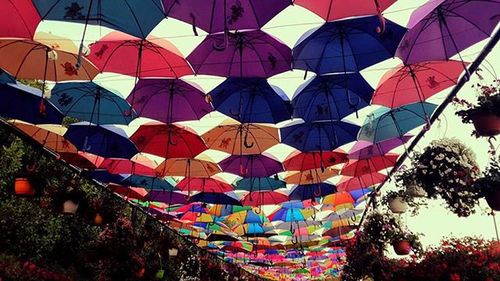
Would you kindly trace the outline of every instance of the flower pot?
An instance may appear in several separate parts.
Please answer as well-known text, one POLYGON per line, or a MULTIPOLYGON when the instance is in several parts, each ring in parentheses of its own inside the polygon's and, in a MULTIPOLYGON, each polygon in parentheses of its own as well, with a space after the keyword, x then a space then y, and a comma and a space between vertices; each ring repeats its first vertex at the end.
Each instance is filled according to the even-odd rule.
POLYGON ((103 222, 103 217, 98 213, 97 212, 94 218, 94 225, 101 225, 103 222))
POLYGON ((494 114, 488 113, 480 113, 471 117, 474 126, 476 131, 479 136, 494 136, 500 133, 500 117, 494 114))
POLYGON ((178 249, 174 248, 170 248, 172 249, 168 249, 168 253, 170 257, 172 257, 177 256, 178 252, 178 249))
POLYGON ((403 202, 403 198, 399 196, 389 199, 389 206, 390 210, 394 213, 403 213, 407 211, 408 205, 404 200, 403 202))
POLYGON ((32 196, 35 194, 35 190, 34 188, 27 178, 16 178, 14 188, 15 194, 20 195, 28 196, 32 196))
POLYGON ((158 279, 162 279, 164 278, 165 270, 161 269, 162 270, 158 270, 155 275, 155 278, 158 279))
POLYGON ((79 205, 80 204, 71 200, 66 200, 63 205, 63 213, 68 214, 75 214, 78 208, 79 205))
POLYGON ((407 192, 410 196, 415 197, 426 197, 427 195, 427 193, 420 185, 414 184, 407 187, 407 192))
POLYGON ((490 192, 485 195, 485 198, 487 202, 490 207, 491 208, 496 211, 500 211, 500 190, 492 192, 490 192))
POLYGON ((410 242, 406 240, 400 240, 402 241, 397 241, 393 242, 393 246, 394 250, 397 255, 407 255, 411 252, 412 248, 410 242))

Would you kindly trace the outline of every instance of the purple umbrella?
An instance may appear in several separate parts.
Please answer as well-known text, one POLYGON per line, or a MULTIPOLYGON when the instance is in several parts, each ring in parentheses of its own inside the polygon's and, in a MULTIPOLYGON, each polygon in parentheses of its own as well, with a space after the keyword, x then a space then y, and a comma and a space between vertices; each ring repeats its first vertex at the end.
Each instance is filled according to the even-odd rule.
POLYGON ((171 191, 155 190, 151 190, 147 195, 145 199, 149 201, 160 202, 162 202, 170 205, 177 204, 186 204, 187 202, 187 196, 183 194, 177 192, 171 191))
POLYGON ((283 168, 280 162, 270 158, 263 155, 257 154, 259 155, 233 155, 223 160, 219 164, 223 171, 231 173, 236 174, 242 177, 268 177, 272 175, 283 171, 283 168))
POLYGON ((413 137, 411 135, 403 135, 405 136, 390 139, 375 143, 369 142, 371 141, 358 140, 348 153, 348 158, 353 159, 368 159, 372 157, 385 155, 387 153, 391 150, 399 146, 404 144, 413 137))
POLYGON ((292 0, 213 0, 209 1, 205 0, 201 6, 200 0, 162 0, 167 16, 191 23, 196 34, 196 26, 201 28, 209 33, 216 33, 231 30, 254 29, 259 29, 280 12, 288 6, 292 4, 292 0))
POLYGON ((500 1, 496 0, 432 0, 414 11, 408 24, 409 30, 404 36, 396 53, 406 64, 411 64, 433 60, 447 60, 454 55, 485 38, 490 36, 500 19, 499 13, 500 9, 500 1))
POLYGON ((175 122, 191 120, 197 120, 213 110, 212 106, 206 102, 204 93, 196 87, 180 79, 141 79, 136 85, 132 92, 127 99, 139 116, 151 118, 169 124, 175 122))
POLYGON ((266 78, 286 71, 291 70, 291 49, 287 46, 270 35, 260 30, 237 32, 229 33, 227 46, 224 46, 225 35, 220 33, 208 35, 204 41, 186 58, 191 64, 196 74, 201 74, 214 75, 228 77, 262 77, 266 78))

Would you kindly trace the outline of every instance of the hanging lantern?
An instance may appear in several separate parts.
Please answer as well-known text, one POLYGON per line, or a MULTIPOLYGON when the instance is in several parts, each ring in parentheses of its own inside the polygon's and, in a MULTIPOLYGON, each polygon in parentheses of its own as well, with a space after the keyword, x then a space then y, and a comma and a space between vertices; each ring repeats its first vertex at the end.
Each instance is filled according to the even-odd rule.
POLYGON ((101 225, 103 222, 103 217, 98 213, 97 212, 94 218, 94 225, 101 225))
POLYGON ((58 53, 53 49, 47 52, 47 56, 48 60, 52 61, 56 61, 58 58, 58 53))
POLYGON ((178 249, 176 248, 171 248, 167 250, 169 251, 168 252, 169 256, 173 257, 177 256, 178 252, 178 249))
POLYGON ((78 202, 74 202, 73 200, 69 199, 65 201, 63 205, 63 213, 68 214, 75 214, 78 208, 79 204, 78 202))
POLYGON ((15 184, 14 188, 15 194, 20 195, 28 196, 32 196, 35 194, 35 190, 32 185, 27 178, 16 178, 15 180, 15 184))

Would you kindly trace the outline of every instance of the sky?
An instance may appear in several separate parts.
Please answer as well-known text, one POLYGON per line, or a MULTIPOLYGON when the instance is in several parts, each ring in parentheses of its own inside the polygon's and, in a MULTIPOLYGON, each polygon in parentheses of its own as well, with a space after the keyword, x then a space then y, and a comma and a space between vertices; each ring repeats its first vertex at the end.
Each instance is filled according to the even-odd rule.
MULTIPOLYGON (((492 217, 486 215, 487 205, 482 198, 477 213, 467 218, 459 218, 444 209, 438 200, 431 200, 428 208, 421 209, 420 215, 413 217, 405 213, 402 218, 412 231, 423 234, 422 241, 425 245, 435 245, 443 238, 450 235, 459 237, 473 235, 481 236, 485 238, 495 238, 495 233, 492 217)), ((483 170, 487 165, 489 156, 487 152, 489 145, 486 139, 480 139, 470 136, 473 129, 472 124, 463 124, 458 117, 454 115, 455 110, 454 106, 449 106, 417 146, 417 150, 421 150, 432 140, 444 137, 455 137, 470 145, 476 154, 478 163, 483 170)), ((321 25, 324 21, 314 14, 299 6, 291 6, 264 26, 263 30, 280 39, 292 48, 304 33, 321 25)), ((204 39, 206 33, 198 29, 199 36, 194 36, 191 25, 172 19, 167 19, 160 23, 151 34, 150 40, 154 42, 155 38, 167 39, 175 45, 185 57, 204 39)), ((106 73, 98 76, 94 81, 124 97, 129 94, 136 80, 132 77, 128 77, 111 73, 106 73)), ((290 100, 299 86, 305 83, 303 71, 294 70, 270 78, 269 83, 282 89, 290 100)), ((400 0, 383 13, 387 18, 406 27, 411 11, 427 1, 419 0, 400 0)), ((57 22, 43 22, 37 31, 46 32, 57 31, 57 35, 72 39, 77 47, 80 42, 83 25, 57 22)), ((375 88, 380 78, 385 72, 401 63, 399 59, 395 58, 380 63, 362 71, 363 77, 375 88)), ((496 47, 486 60, 481 73, 487 83, 494 79, 500 59, 500 48, 496 47)), ((193 121, 183 123, 201 134, 224 121, 225 117, 219 114, 211 114, 204 117, 202 126, 193 121)), ((186 80, 197 83, 206 93, 222 82, 224 78, 200 75, 183 77, 186 80)), ((97 40, 112 30, 106 28, 89 27, 84 42, 88 44, 97 40)), ((294 150, 286 145, 278 145, 265 152, 279 160, 284 159, 294 150)), ((473 101, 477 98, 470 85, 479 81, 475 74, 469 83, 464 86, 458 96, 473 101)), ((486 40, 462 52, 462 58, 473 61, 485 44, 486 40)), ((219 161, 228 155, 221 152, 210 151, 198 157, 219 161)), ((148 121, 140 118, 124 128, 130 135, 142 124, 148 121)), ((360 119, 350 115, 347 120, 357 124, 362 124, 365 117, 370 111, 360 111, 360 119)), ((432 98, 431 102, 439 103, 450 90, 446 90, 432 98)), ((394 189, 394 183, 388 183, 382 191, 394 189)), ((224 175, 227 182, 235 178, 228 175, 224 175)), ((298 120, 284 122, 280 127, 298 120)), ((307 81, 314 75, 308 74, 307 81)), ((333 184, 338 179, 332 179, 333 184)), ((413 132, 418 133, 419 128, 413 132)))

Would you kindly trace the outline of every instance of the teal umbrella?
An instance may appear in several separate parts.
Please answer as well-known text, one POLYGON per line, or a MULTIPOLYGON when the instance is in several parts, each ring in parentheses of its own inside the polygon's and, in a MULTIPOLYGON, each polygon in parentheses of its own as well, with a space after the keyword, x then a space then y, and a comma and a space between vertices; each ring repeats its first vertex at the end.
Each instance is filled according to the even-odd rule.
POLYGON ((235 186, 235 190, 244 190, 252 192, 253 191, 261 191, 274 190, 280 188, 286 188, 286 182, 274 178, 264 177, 250 177, 248 178, 244 178, 236 182, 235 186))

